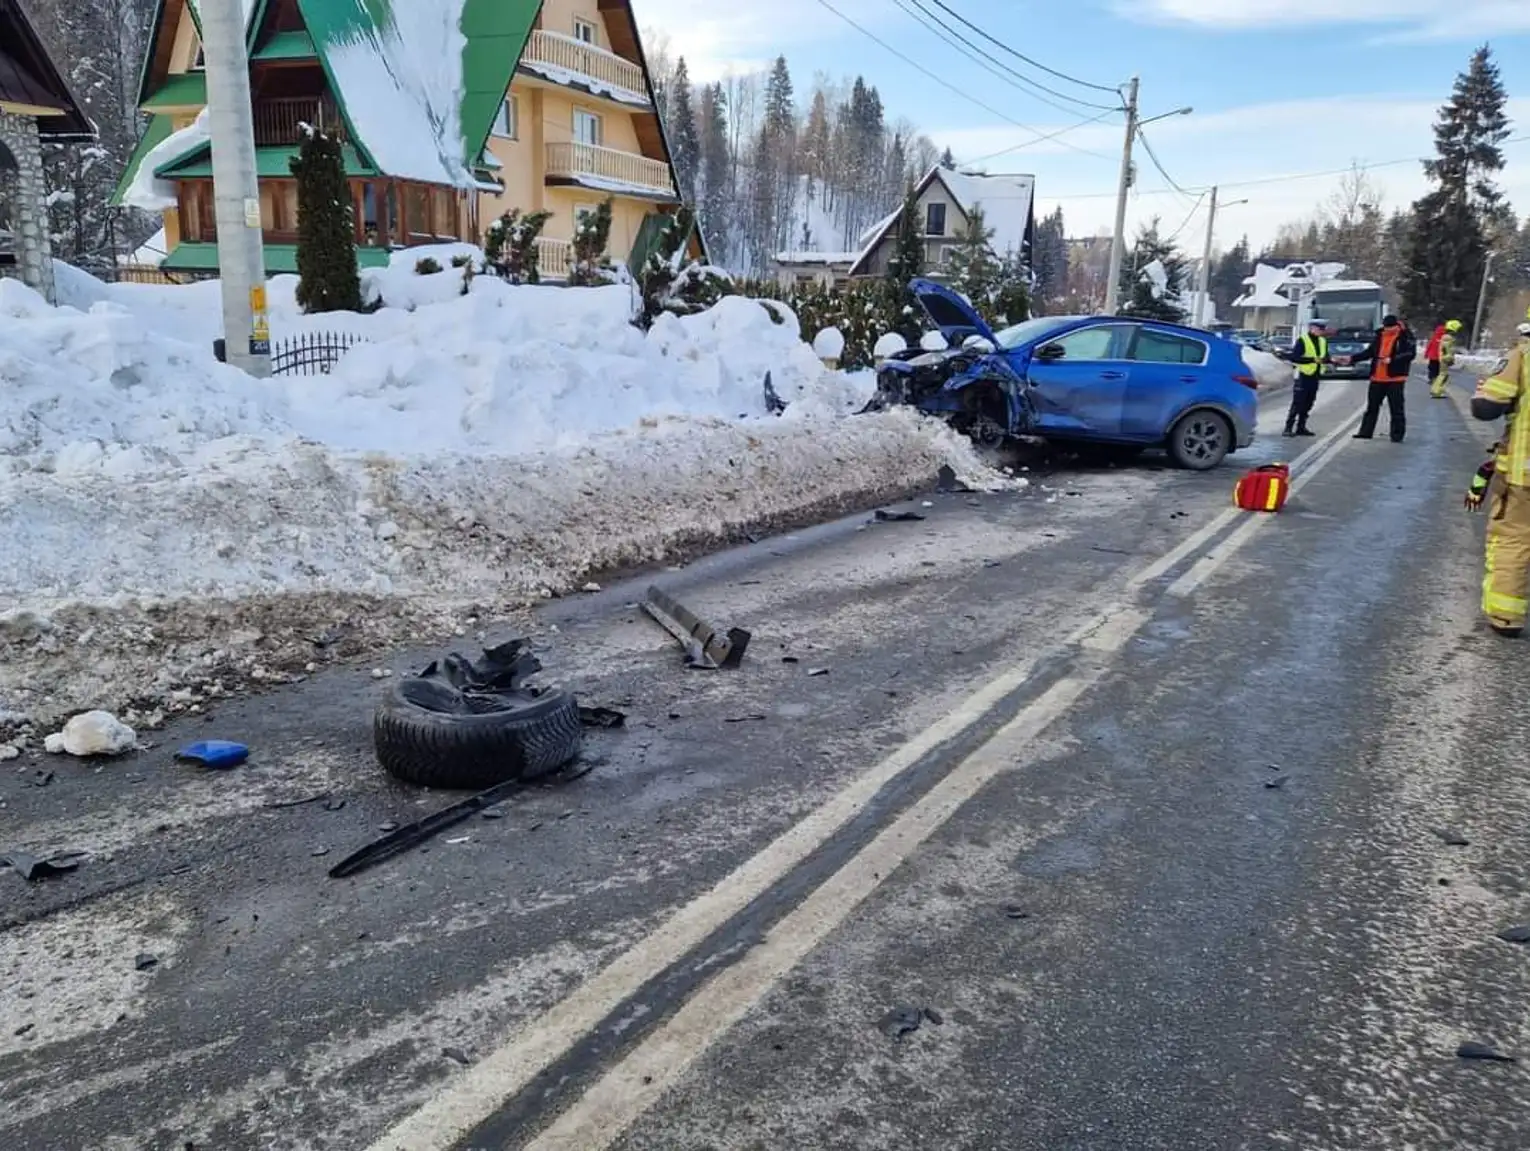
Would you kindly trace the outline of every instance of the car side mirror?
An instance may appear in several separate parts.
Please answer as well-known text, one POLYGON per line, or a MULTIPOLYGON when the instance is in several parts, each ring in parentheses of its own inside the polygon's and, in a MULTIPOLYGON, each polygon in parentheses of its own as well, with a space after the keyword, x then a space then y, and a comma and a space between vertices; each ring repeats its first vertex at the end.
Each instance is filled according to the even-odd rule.
POLYGON ((1063 359, 1066 355, 1065 348, 1059 344, 1054 343, 1041 346, 1036 354, 1039 359, 1050 362, 1063 359))

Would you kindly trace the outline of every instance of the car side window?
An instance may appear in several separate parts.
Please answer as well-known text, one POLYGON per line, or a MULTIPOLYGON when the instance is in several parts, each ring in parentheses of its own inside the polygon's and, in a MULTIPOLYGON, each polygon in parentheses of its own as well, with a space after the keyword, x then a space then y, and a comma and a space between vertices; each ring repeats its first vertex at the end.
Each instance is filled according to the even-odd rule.
POLYGON ((1208 347, 1201 341, 1164 332, 1144 328, 1139 331, 1130 359, 1137 362, 1201 365, 1207 360, 1208 347))
POLYGON ((1118 324, 1094 326, 1071 332, 1050 342, 1062 348, 1064 362, 1081 362, 1122 359, 1128 329, 1118 324))

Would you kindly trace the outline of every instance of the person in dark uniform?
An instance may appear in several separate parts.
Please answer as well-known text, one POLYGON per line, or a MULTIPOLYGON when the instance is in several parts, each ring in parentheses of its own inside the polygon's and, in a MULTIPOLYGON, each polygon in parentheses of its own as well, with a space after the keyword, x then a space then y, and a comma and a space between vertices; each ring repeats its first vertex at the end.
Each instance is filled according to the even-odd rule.
POLYGON ((1296 367, 1296 377, 1283 435, 1287 437, 1316 435, 1308 427, 1307 421, 1316 399, 1324 366, 1329 360, 1326 321, 1315 317, 1308 323, 1308 331, 1297 339, 1287 357, 1296 367))

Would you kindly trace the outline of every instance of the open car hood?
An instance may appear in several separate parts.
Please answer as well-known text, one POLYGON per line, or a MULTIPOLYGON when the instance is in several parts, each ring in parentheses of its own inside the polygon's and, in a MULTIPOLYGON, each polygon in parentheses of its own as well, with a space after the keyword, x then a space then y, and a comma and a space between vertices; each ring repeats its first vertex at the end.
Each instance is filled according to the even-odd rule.
POLYGON ((968 337, 976 335, 986 339, 996 351, 999 347, 995 334, 968 302, 952 289, 928 279, 916 278, 910 284, 910 290, 936 328, 944 337, 951 348, 960 348, 968 337))

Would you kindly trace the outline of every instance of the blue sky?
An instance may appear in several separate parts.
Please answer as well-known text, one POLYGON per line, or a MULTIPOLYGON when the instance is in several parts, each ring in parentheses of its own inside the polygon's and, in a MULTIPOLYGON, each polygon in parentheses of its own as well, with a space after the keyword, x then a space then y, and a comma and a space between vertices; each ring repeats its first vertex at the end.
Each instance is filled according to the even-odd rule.
MULTIPOLYGON (((1311 214, 1338 189, 1338 176, 1232 187, 1238 183, 1427 155, 1434 112, 1477 44, 1491 42, 1503 73, 1517 134, 1530 137, 1530 0, 1067 0, 943 0, 948 6, 1017 50, 1059 71, 1108 86, 1140 74, 1144 117, 1190 104, 1195 112, 1146 127, 1146 135, 1171 178, 1194 194, 1212 183, 1226 185, 1222 200, 1249 199, 1218 214, 1218 246, 1244 233, 1261 243, 1285 220, 1311 214)), ((842 12, 954 87, 957 93, 915 70, 831 13, 820 0, 774 0, 761 4, 723 0, 633 0, 641 25, 704 80, 759 68, 779 53, 787 56, 800 92, 808 88, 815 72, 863 76, 879 88, 891 120, 903 115, 963 161, 993 153, 1097 114, 1089 108, 1066 114, 973 64, 900 8, 911 0, 828 0, 842 12)), ((1110 227, 1122 132, 1119 115, 1052 142, 1029 145, 985 164, 990 170, 1034 173, 1042 211, 1061 202, 1071 234, 1088 234, 1110 227)), ((1156 215, 1197 249, 1204 235, 1205 204, 1170 190, 1139 148, 1140 177, 1128 218, 1131 225, 1156 215)), ((1408 203, 1426 187, 1418 164, 1377 166, 1368 173, 1390 206, 1408 203)), ((1530 215, 1530 139, 1508 145, 1502 183, 1521 215, 1530 215)), ((1023 69, 1059 92, 1109 103, 1110 96, 1023 69)), ((946 17, 946 22, 981 44, 979 37, 946 17)), ((985 43, 995 57, 1009 62, 1003 51, 985 43)))

